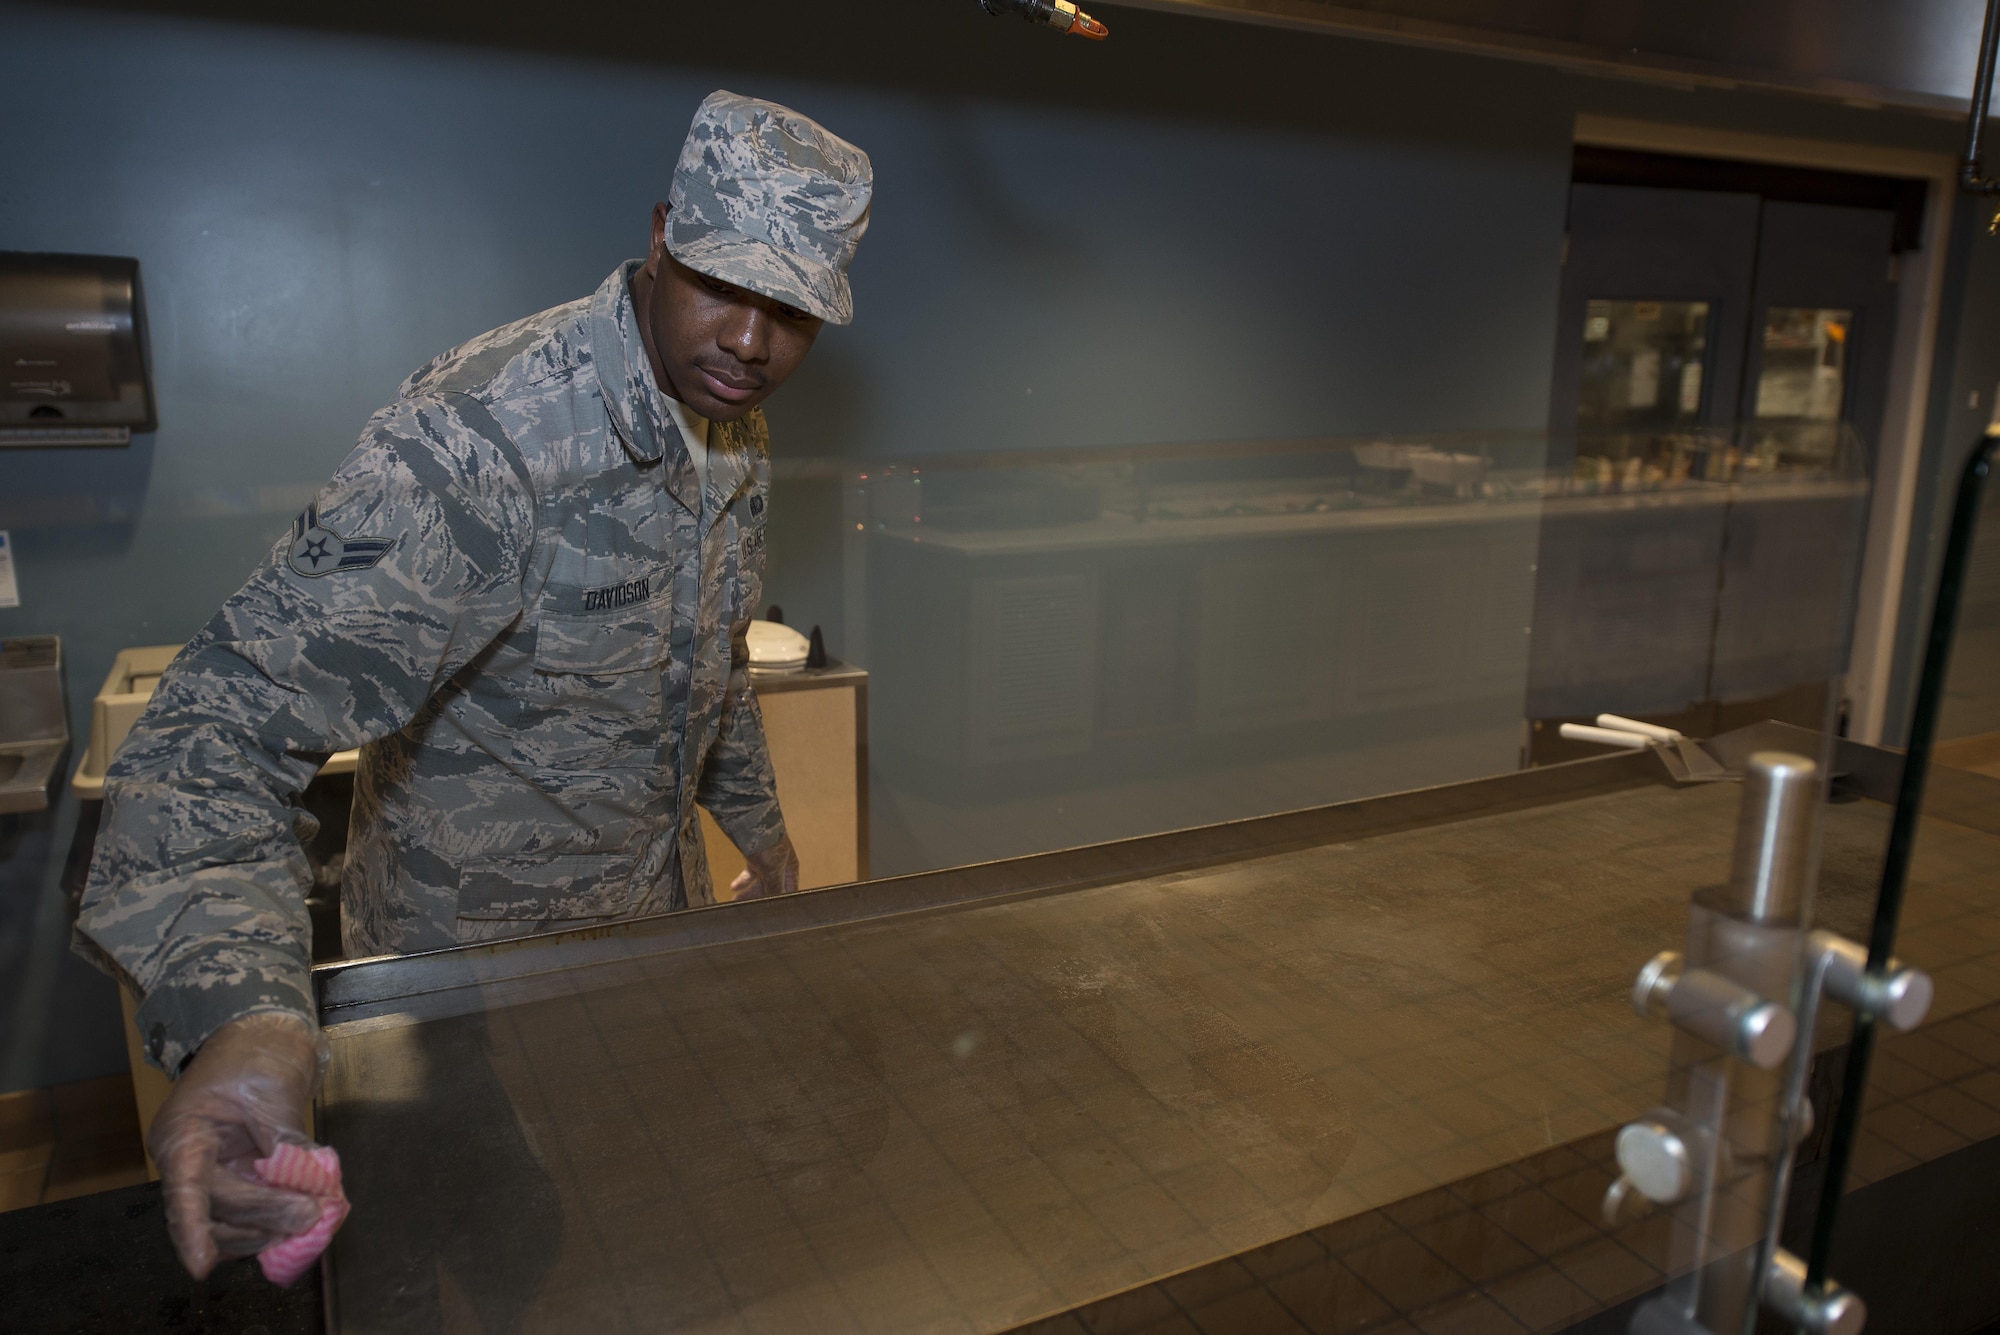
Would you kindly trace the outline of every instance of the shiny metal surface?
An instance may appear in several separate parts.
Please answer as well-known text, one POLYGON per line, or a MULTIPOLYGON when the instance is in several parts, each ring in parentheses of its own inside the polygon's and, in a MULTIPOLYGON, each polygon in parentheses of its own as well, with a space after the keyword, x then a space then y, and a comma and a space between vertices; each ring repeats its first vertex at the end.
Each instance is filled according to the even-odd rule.
POLYGON ((0 743, 11 746, 37 742, 66 740, 67 734, 61 667, 60 641, 55 636, 34 636, 0 640, 0 743))
POLYGON ((1779 1235, 1792 1152, 1799 1141, 1796 1112, 1811 1051, 1813 993, 1806 995, 1804 1021, 1790 1009, 1800 962, 1801 917, 1810 898, 1819 823, 1822 768, 1804 752, 1828 756, 1835 750, 1829 738, 1811 735, 1800 751, 1722 746, 1719 753, 1735 756, 1744 781, 1727 885, 1697 889, 1690 903, 1685 967, 1657 1007, 1677 1026, 1666 1104, 1712 1151, 1691 1162, 1691 1181, 1672 1211, 1676 1237, 1670 1282, 1634 1316, 1633 1330, 1745 1331, 1755 1322, 1764 1258, 1779 1235))
POLYGON ((1797 1029, 1795 1018, 1784 1005, 1767 1000, 1729 978, 1706 969, 1690 969, 1677 976, 1664 997, 1663 1014, 1677 1026, 1761 1070, 1771 1070, 1789 1054, 1797 1029))
POLYGON ((614 956, 587 939, 354 967, 328 977, 333 1055, 323 1109, 325 1134, 341 1149, 356 1211, 332 1258, 339 1331, 430 1330, 462 1318, 528 1330, 996 1330, 1362 1211, 1612 1125, 1653 1103, 1667 1035, 1619 1006, 1632 938, 1672 930, 1689 885, 1722 878, 1735 802, 1727 787, 1631 786, 1615 772, 1637 754, 1517 778, 1578 785, 1570 800, 1482 812, 1341 839, 1331 810, 1270 819, 1265 835, 1318 827, 1318 843, 1159 874, 1119 877, 1104 849, 1061 870, 1082 888, 972 899, 939 910, 709 936, 699 949, 673 949, 665 924, 645 925, 654 953, 614 956), (398 1000, 363 985, 372 972, 426 985, 398 1000), (1577 783, 1591 772, 1615 776, 1608 792, 1577 783))
POLYGON ((67 743, 37 743, 16 747, 0 747, 0 814, 44 810, 49 804, 49 786, 56 776, 67 743))
POLYGON ((1860 1335, 1866 1325, 1867 1311, 1865 1303, 1857 1294, 1832 1284, 1823 1292, 1808 1293, 1805 1287, 1807 1268, 1802 1259, 1782 1249, 1774 1252, 1767 1268, 1764 1292, 1769 1306, 1797 1329, 1813 1335, 1860 1335))
POLYGON ((1634 982, 1630 999, 1634 1012, 1643 1018, 1664 1015, 1667 1000, 1684 970, 1685 959, 1681 951, 1660 951, 1641 969, 1634 982))
POLYGON ((1752 754, 1745 769, 1742 805, 1728 899, 1719 906, 1752 923, 1785 924, 1797 922, 1811 872, 1812 836, 1820 795, 1820 771, 1808 757, 1782 751, 1762 751, 1752 754))
POLYGON ((60 640, 52 635, 0 640, 0 814, 43 810, 48 804, 48 790, 69 741, 63 686, 60 640))
POLYGON ((1659 1118, 1650 1118, 1621 1127, 1615 1142, 1617 1161, 1625 1176, 1640 1193, 1655 1203, 1669 1204, 1679 1201, 1691 1188, 1695 1179, 1695 1153, 1689 1146, 1682 1130, 1659 1118))
POLYGON ((1849 0, 1804 5, 1787 0, 1599 0, 1589 5, 1512 3, 1500 0, 1126 0, 1150 8, 1299 28, 1329 30, 1418 45, 1472 50, 1593 70, 1692 84, 1764 87, 1865 103, 1883 103, 1963 115, 1970 104, 1983 10, 1979 0, 1901 0, 1896 5, 1849 0))
POLYGON ((1868 972, 1866 947, 1830 932, 1816 931, 1808 937, 1808 951, 1820 959, 1825 993, 1857 1011, 1867 1011, 1899 1033, 1915 1029, 1926 1016, 1935 997, 1935 984, 1927 973, 1891 958, 1880 975, 1868 972))

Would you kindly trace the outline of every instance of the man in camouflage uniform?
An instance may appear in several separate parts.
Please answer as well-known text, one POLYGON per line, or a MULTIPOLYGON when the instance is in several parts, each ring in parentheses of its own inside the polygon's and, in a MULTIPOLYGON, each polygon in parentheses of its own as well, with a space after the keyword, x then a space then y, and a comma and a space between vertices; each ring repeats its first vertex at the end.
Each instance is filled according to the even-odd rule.
POLYGON ((867 223, 873 176, 865 154, 787 108, 718 91, 697 111, 665 204, 655 206, 649 258, 621 265, 591 297, 491 331, 413 374, 264 565, 175 660, 107 773, 105 814, 78 930, 84 946, 140 995, 136 1023, 152 1060, 181 1079, 149 1138, 166 1182, 175 1241, 192 1272, 305 1227, 304 1199, 242 1181, 243 1155, 302 1134, 313 1071, 306 866, 294 800, 331 751, 362 747, 343 888, 344 946, 349 955, 412 951, 662 912, 712 900, 696 805, 707 808, 748 859, 737 897, 796 889, 798 870, 778 806, 743 638, 760 597, 770 473, 761 403, 802 361, 823 322, 852 319, 846 269, 867 223))

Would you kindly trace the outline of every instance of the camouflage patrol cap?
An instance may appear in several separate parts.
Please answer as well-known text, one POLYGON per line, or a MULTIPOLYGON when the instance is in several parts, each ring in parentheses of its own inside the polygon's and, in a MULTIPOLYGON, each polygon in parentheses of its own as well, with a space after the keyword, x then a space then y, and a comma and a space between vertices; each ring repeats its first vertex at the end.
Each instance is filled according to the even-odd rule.
POLYGON ((844 325, 852 320, 852 298, 846 270, 867 226, 873 173, 867 155, 801 114, 778 104, 719 90, 710 94, 697 110, 672 180, 665 249, 689 268, 844 325))

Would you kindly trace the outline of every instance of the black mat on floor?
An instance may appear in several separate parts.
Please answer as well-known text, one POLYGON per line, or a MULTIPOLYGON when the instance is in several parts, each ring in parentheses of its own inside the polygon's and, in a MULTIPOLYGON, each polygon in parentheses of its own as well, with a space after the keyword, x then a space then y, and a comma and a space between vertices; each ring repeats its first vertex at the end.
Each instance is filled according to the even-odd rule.
MULTIPOLYGON (((1963 1148, 1852 1192, 1844 1201, 1829 1274, 1862 1297, 1869 1307, 1867 1335, 2000 1335, 2000 1137, 1963 1148)), ((1639 1298, 1569 1327, 1561 1335, 1624 1335, 1639 1298)))
POLYGON ((105 1331, 133 1335, 316 1335, 320 1328, 321 1291, 317 1271, 288 1291, 267 1284, 252 1259, 224 1264, 206 1282, 192 1282, 180 1268, 164 1227, 162 1198, 157 1182, 0 1213, 0 1325, 11 1335, 47 1335, 105 1331))

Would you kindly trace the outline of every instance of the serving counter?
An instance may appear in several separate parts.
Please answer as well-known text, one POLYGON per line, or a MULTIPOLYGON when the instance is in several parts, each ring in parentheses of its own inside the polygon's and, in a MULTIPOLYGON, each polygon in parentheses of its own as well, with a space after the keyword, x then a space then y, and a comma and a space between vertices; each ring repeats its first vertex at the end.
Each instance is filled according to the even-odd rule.
MULTIPOLYGON (((321 1134, 341 1151, 355 1212, 327 1259, 331 1331, 1001 1331, 1032 1323, 1070 1331, 1077 1308, 1104 1315, 1247 1255, 1590 1140, 1659 1100, 1669 1034, 1635 1018, 1624 1000, 1636 965, 1679 935, 1692 889, 1725 878, 1736 823, 1735 784, 1674 785, 1652 754, 1638 751, 1466 783, 1088 848, 687 912, 612 928, 322 967, 314 975, 333 1055, 320 1108, 321 1134)), ((1844 801, 1828 809, 1819 920, 1858 932, 1878 869, 1895 757, 1841 743, 1844 801)), ((2000 827, 1984 792, 1926 828, 1930 848, 1990 902, 2000 827)), ((1712 744, 1727 764, 1758 746, 1815 740, 1768 724, 1712 744)), ((1967 1003, 1941 991, 1938 1019, 1967 1003)))

